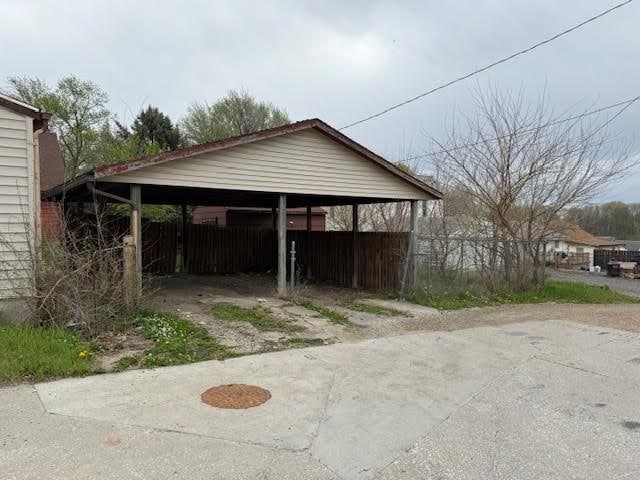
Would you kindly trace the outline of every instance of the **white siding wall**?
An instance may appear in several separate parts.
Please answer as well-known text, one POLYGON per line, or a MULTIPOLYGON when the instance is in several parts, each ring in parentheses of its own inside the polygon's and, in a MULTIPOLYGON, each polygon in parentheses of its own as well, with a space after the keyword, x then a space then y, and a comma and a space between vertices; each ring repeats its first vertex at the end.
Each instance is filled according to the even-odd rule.
POLYGON ((123 181, 144 184, 167 185, 254 191, 323 195, 340 195, 370 197, 382 197, 392 199, 429 199, 428 195, 401 179, 315 130, 310 129, 215 152, 202 154, 186 159, 176 160, 109 177, 109 181, 123 181))
POLYGON ((553 255, 553 253, 558 252, 563 252, 569 254, 573 254, 580 253, 589 254, 590 261, 590 265, 593 265, 594 255, 594 247, 586 245, 570 243, 564 242, 566 241, 559 240, 556 247, 556 241, 550 241, 547 247, 547 251, 549 255, 553 255))
POLYGON ((32 119, 0 107, 0 299, 19 297, 29 293, 31 275, 30 250, 33 243, 35 212, 34 186, 33 177, 34 173, 32 119))

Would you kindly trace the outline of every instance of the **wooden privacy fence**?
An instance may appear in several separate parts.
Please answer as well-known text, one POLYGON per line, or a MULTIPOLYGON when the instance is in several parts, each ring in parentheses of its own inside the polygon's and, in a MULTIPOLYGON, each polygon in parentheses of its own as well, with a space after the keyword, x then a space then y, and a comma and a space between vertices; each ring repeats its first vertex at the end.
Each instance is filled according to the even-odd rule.
POLYGON ((265 272, 270 270, 274 267, 275 255, 275 234, 273 230, 242 227, 219 228, 214 225, 200 224, 188 224, 186 231, 186 271, 195 274, 223 274, 249 272, 265 272))
MULTIPOLYGON (((247 227, 219 227, 203 224, 191 224, 186 227, 185 256, 186 271, 195 274, 227 274, 253 272, 261 273, 275 270, 277 254, 276 234, 273 230, 247 227)), ((320 232, 288 231, 287 236, 287 266, 288 270, 291 241, 296 241, 296 269, 301 278, 337 286, 351 286, 353 271, 353 232, 324 231, 320 232)), ((361 232, 358 236, 358 260, 359 266, 358 285, 362 288, 373 290, 394 290, 399 287, 408 240, 407 233, 361 232)), ((175 272, 179 248, 180 225, 164 223, 148 223, 143 226, 143 263, 145 272, 155 274, 166 274, 175 272)))
MULTIPOLYGON (((220 227, 204 224, 188 224, 186 228, 186 238, 181 240, 181 225, 173 223, 150 222, 145 220, 142 225, 142 260, 144 273, 158 275, 171 274, 179 270, 180 256, 185 254, 185 269, 187 273, 202 274, 263 273, 276 270, 277 248, 276 232, 271 229, 248 227, 220 227)), ((301 278, 337 286, 351 286, 353 273, 353 233, 334 231, 287 231, 287 268, 291 269, 289 264, 291 242, 296 241, 296 269, 301 278)), ((360 232, 358 236, 358 286, 364 289, 386 291, 399 289, 408 240, 408 233, 360 232)), ((115 242, 120 243, 129 230, 129 219, 120 217, 110 218, 104 217, 98 229, 94 217, 79 219, 73 230, 81 236, 95 237, 98 231, 115 242)))
POLYGON ((640 251, 620 250, 613 250, 596 249, 594 252, 594 265, 606 268, 608 262, 614 260, 626 262, 632 261, 634 257, 640 256, 640 251))
POLYGON ((175 273, 176 268, 178 245, 178 237, 179 225, 172 223, 144 222, 142 226, 142 263, 144 272, 158 275, 175 273))
MULTIPOLYGON (((351 286, 353 273, 353 232, 320 232, 288 231, 287 236, 287 251, 289 252, 292 240, 296 242, 297 264, 303 277, 308 267, 311 280, 338 286, 351 286)), ((408 239, 408 233, 368 232, 359 232, 358 237, 358 286, 365 289, 389 291, 399 288, 401 278, 403 261, 406 254, 408 239)))

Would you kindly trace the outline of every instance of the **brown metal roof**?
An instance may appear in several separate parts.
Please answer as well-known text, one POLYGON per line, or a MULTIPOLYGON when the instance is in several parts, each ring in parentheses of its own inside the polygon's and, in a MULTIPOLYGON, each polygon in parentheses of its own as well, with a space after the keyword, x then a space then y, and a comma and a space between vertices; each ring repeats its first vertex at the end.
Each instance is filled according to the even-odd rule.
POLYGON ((204 153, 213 152, 270 138, 276 137, 303 130, 313 128, 361 156, 372 161, 392 174, 400 178, 437 199, 443 196, 438 190, 418 179, 402 171, 390 162, 361 145, 327 124, 318 119, 309 119, 285 125, 248 134, 228 138, 212 142, 170 151, 157 155, 145 157, 131 161, 97 167, 94 171, 95 178, 104 180, 109 176, 140 169, 148 166, 185 158, 204 153))

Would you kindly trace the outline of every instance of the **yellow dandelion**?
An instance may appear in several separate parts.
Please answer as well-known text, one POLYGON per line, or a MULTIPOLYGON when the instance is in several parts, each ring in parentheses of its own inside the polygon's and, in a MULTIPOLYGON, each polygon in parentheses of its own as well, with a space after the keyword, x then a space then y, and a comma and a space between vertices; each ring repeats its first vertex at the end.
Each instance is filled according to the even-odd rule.
POLYGON ((86 356, 87 354, 87 352, 86 351, 82 351, 80 352, 79 353, 79 357, 81 357, 81 358, 86 356))

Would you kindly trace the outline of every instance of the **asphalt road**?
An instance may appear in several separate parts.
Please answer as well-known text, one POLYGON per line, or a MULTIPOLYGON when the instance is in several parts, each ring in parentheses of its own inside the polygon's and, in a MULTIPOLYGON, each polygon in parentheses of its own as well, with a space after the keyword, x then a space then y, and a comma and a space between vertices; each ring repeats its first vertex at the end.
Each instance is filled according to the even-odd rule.
POLYGON ((608 480, 640 478, 640 334, 560 321, 520 323, 447 332, 431 332, 246 357, 151 370, 141 370, 0 389, 0 475, 2 479, 238 479, 438 479, 442 480, 465 479, 559 479, 608 480), (201 403, 200 394, 213 385, 244 382, 268 389, 273 397, 259 407, 243 410, 220 410, 201 403))

